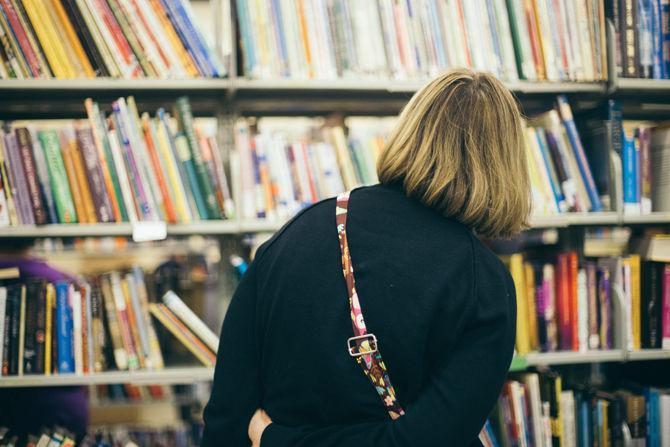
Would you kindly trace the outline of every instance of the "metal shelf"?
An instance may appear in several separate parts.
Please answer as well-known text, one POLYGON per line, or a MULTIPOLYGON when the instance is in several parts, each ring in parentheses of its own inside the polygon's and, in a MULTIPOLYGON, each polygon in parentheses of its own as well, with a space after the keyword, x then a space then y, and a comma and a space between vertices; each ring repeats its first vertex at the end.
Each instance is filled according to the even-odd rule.
POLYGON ((666 223, 670 223, 670 213, 660 212, 655 212, 650 214, 636 215, 624 215, 622 219, 624 224, 643 224, 666 223))
MULTIPOLYGON (((116 92, 139 91, 155 91, 159 92, 172 91, 180 93, 186 93, 194 91, 217 91, 229 89, 232 84, 232 80, 221 78, 165 79, 127 79, 98 78, 94 79, 14 79, 0 80, 0 91, 9 92, 17 91, 26 92, 65 91, 90 92, 97 92, 112 91, 116 92)), ((45 98, 46 102, 50 98, 45 98)))
POLYGON ((629 92, 670 92, 670 80, 666 80, 631 78, 617 78, 614 83, 616 92, 626 93, 629 92))
POLYGON ((633 361, 656 360, 670 359, 670 350, 654 349, 642 349, 644 350, 632 351, 627 352, 627 361, 633 361))
MULTIPOLYGON (((27 225, 0 227, 0 238, 31 237, 94 237, 117 236, 132 236, 134 232, 134 225, 130 223, 101 223, 97 224, 65 224, 27 225)), ((218 221, 202 221, 186 224, 167 225, 167 236, 206 234, 210 235, 225 234, 236 234, 240 232, 237 221, 231 220, 222 220, 218 221)))
POLYGON ((214 369, 207 367, 185 367, 183 368, 168 368, 163 370, 149 371, 114 371, 85 375, 68 374, 47 376, 41 375, 33 375, 0 377, 0 388, 11 387, 39 387, 62 386, 78 386, 104 384, 126 383, 138 385, 161 384, 167 385, 172 384, 187 384, 213 380, 214 369))
POLYGON ((624 360, 624 351, 620 349, 595 351, 579 352, 565 351, 559 352, 537 353, 530 353, 525 356, 528 366, 554 365, 592 363, 607 362, 618 362, 624 360))

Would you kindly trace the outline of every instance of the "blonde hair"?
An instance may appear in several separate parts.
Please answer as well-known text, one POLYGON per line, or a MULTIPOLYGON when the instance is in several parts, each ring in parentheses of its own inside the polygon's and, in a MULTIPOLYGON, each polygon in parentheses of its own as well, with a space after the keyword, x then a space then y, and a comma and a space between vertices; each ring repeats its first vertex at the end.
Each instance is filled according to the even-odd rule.
POLYGON ((377 173, 382 184, 402 183, 407 194, 448 216, 455 218, 486 237, 509 237, 525 228, 530 210, 530 192, 522 118, 516 99, 504 85, 491 75, 458 69, 437 77, 414 95, 403 111, 377 163, 377 173))

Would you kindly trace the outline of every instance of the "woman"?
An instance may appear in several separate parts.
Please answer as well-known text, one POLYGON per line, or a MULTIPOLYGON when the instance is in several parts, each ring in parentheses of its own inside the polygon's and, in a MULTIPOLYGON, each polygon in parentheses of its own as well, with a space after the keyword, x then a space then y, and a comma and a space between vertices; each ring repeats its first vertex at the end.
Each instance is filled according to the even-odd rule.
MULTIPOLYGON (((320 447, 351 446, 466 446, 477 442, 477 436, 497 398, 512 358, 515 333, 515 289, 507 269, 475 236, 506 237, 523 229, 530 206, 521 118, 514 96, 493 76, 460 70, 438 77, 416 94, 406 107, 378 162, 379 185, 354 189, 348 202, 346 237, 353 264, 356 289, 369 334, 374 332, 393 387, 375 389, 347 348, 363 350, 352 337, 352 316, 357 310, 349 302, 335 220, 336 199, 325 200, 303 211, 261 248, 234 295, 224 323, 211 399, 205 411, 204 446, 320 447)), ((367 354, 375 348, 372 338, 367 340, 367 354)), ((338 201, 338 223, 342 209, 338 201)))

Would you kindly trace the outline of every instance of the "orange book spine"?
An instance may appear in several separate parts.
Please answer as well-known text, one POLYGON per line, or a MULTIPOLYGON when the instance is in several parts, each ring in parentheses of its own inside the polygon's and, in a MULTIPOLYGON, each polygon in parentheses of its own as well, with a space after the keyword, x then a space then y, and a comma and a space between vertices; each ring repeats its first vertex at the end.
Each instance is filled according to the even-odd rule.
POLYGON ((151 160, 152 167, 156 176, 160 191, 163 198, 163 204, 166 218, 169 223, 177 223, 177 216, 169 191, 158 156, 157 150, 154 143, 151 133, 148 116, 142 116, 142 127, 147 149, 151 160))
POLYGON ((158 302, 157 306, 162 314, 174 325, 178 328, 181 334, 191 343, 213 364, 215 363, 216 359, 215 355, 198 337, 194 335, 192 331, 179 320, 166 305, 158 302))
POLYGON ((297 3, 299 26, 300 24, 300 33, 303 46, 305 53, 306 62, 309 69, 309 77, 314 77, 314 71, 312 66, 312 62, 311 53, 309 47, 309 41, 310 37, 308 34, 307 26, 302 1, 298 1, 297 3))
POLYGON ((544 62, 544 56, 538 26, 539 22, 534 0, 524 0, 524 4, 526 16, 528 32, 529 32, 532 50, 533 58, 536 68, 538 80, 546 80, 546 74, 544 62))
POLYGON ((62 24, 72 49, 73 49, 76 56, 80 63, 86 77, 91 78, 95 77, 95 73, 79 39, 61 3, 62 0, 51 0, 52 2, 58 18, 62 24))
POLYGON ((88 223, 97 223, 97 219, 90 189, 87 179, 81 154, 78 146, 76 140, 72 140, 72 155, 75 173, 79 187, 81 193, 84 211, 84 214, 80 215, 88 223))
POLYGON ((576 252, 570 252, 568 256, 568 270, 569 292, 570 317, 571 335, 571 345, 573 351, 579 351, 578 310, 578 258, 576 252))
POLYGON ((82 195, 77 179, 74 163, 72 151, 71 141, 67 141, 66 136, 62 133, 60 134, 61 144, 61 152, 70 189, 75 208, 76 213, 81 223, 93 223, 83 219, 86 217, 82 195))

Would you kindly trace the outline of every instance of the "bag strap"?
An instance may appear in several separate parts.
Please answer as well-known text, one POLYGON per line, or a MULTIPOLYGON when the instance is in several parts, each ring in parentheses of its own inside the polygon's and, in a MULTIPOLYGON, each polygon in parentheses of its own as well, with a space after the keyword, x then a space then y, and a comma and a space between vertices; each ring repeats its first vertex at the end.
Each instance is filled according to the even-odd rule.
POLYGON ((348 346, 349 354, 356 359, 357 363, 362 367, 364 373, 372 383, 389 415, 394 420, 406 414, 397 401, 395 391, 382 358, 375 335, 367 331, 362 311, 356 290, 354 272, 349 249, 346 230, 349 196, 349 192, 344 192, 337 197, 336 212, 336 220, 342 263, 343 273, 347 287, 354 336, 348 339, 348 346))

